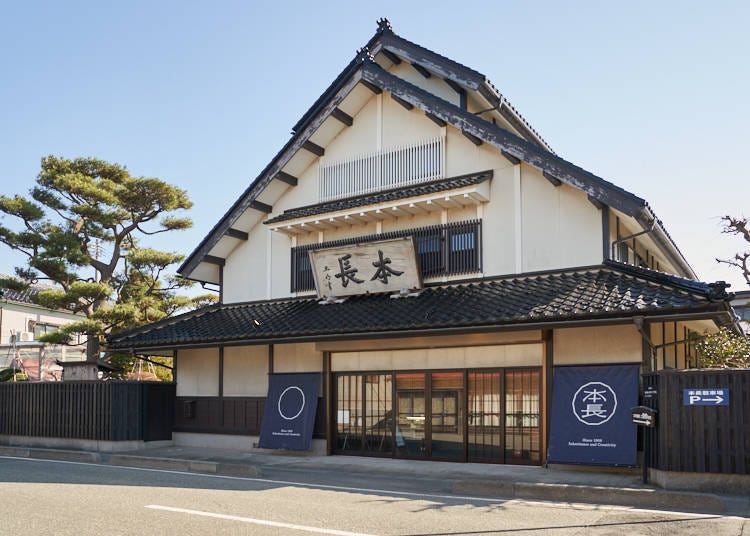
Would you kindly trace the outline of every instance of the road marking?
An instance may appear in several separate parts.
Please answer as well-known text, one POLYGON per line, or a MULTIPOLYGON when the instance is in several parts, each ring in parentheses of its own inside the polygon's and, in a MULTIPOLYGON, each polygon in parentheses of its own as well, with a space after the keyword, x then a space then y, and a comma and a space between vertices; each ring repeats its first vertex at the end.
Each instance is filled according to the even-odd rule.
POLYGON ((208 512, 157 505, 146 505, 145 508, 200 516, 213 518, 254 524, 316 533, 339 536, 374 536, 364 533, 358 533, 333 529, 328 529, 267 520, 208 512))
POLYGON ((563 508, 573 508, 583 510, 606 510, 687 516, 698 519, 748 520, 744 516, 727 516, 719 514, 709 514, 640 508, 631 506, 547 501, 541 500, 515 499, 496 497, 469 496, 442 494, 432 494, 381 489, 341 486, 247 477, 242 477, 160 469, 135 467, 107 464, 6 456, 0 456, 0 459, 8 459, 35 462, 42 462, 99 467, 171 474, 186 476, 245 481, 281 485, 287 485, 326 490, 384 494, 422 499, 466 500, 479 502, 492 503, 502 502, 508 505, 515 504, 525 506, 545 506, 563 508))

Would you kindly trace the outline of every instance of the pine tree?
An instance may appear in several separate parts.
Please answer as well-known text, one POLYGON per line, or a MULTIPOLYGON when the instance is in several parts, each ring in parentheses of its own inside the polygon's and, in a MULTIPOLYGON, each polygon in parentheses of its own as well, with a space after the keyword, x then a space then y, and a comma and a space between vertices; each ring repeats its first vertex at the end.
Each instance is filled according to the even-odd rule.
POLYGON ((158 320, 185 308, 193 308, 214 300, 213 296, 189 297, 178 293, 192 285, 189 281, 166 275, 167 268, 183 259, 181 255, 141 247, 140 240, 149 235, 191 228, 192 223, 189 218, 175 216, 176 211, 189 209, 192 205, 185 191, 154 178, 133 177, 124 166, 92 158, 67 159, 48 155, 42 159, 40 172, 29 197, 0 195, 0 212, 15 218, 20 224, 16 230, 0 225, 0 242, 26 256, 26 266, 16 268, 17 278, 0 279, 0 287, 20 289, 40 281, 54 283, 55 289, 41 292, 35 298, 40 305, 56 309, 64 308, 82 314, 82 319, 39 338, 45 343, 70 344, 75 335, 85 335, 87 342, 87 361, 95 362, 99 355, 101 338, 108 333, 158 320))

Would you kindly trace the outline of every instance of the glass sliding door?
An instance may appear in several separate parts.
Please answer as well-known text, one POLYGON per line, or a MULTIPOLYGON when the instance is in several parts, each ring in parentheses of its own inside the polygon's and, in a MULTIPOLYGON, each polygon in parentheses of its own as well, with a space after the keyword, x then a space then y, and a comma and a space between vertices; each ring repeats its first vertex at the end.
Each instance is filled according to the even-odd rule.
POLYGON ((362 427, 362 375, 355 374, 353 375, 341 375, 337 377, 336 416, 336 433, 335 450, 343 452, 360 452, 363 446, 362 427))
POLYGON ((505 463, 514 463, 527 464, 540 463, 540 374, 538 370, 505 370, 505 463))
POLYGON ((370 453, 381 453, 392 454, 394 445, 393 440, 393 395, 392 374, 369 374, 364 376, 364 386, 365 442, 364 446, 366 451, 370 453))
POLYGON ((473 461, 502 461, 504 456, 503 441, 504 414, 502 381, 503 377, 500 372, 482 372, 468 372, 468 460, 473 461))
POLYGON ((342 373, 335 376, 334 413, 335 425, 334 450, 339 453, 445 460, 527 464, 539 464, 541 455, 540 368, 523 368, 519 369, 486 369, 482 370, 381 373, 342 373))
POLYGON ((430 454, 432 458, 455 460, 465 460, 465 455, 464 439, 465 435, 464 407, 465 393, 463 372, 432 372, 430 385, 431 411, 429 426, 430 432, 430 454))
POLYGON ((400 373, 396 375, 397 418, 395 434, 396 454, 401 457, 427 457, 426 424, 426 375, 422 373, 400 373))

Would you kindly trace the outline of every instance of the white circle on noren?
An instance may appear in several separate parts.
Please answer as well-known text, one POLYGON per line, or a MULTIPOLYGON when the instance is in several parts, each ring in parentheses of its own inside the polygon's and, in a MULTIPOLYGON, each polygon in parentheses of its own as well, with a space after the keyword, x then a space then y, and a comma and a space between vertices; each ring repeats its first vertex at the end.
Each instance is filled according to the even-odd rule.
MULTIPOLYGON (((580 387, 573 396, 572 403, 573 412, 577 420, 589 426, 597 426, 605 423, 609 421, 615 413, 617 408, 617 399, 615 391, 608 385, 602 382, 588 382, 580 387), (587 414, 585 413, 583 418, 578 413, 576 406, 577 397, 585 388, 590 386, 601 386, 610 392, 612 398, 611 402, 607 401, 612 405, 611 410, 606 417, 602 414, 607 412, 600 407, 604 404, 600 404, 594 409, 587 409, 587 414), (583 419, 590 416, 598 417, 602 419, 598 422, 590 422, 583 419)), ((593 394, 593 396, 599 396, 599 398, 603 398, 604 391, 598 392, 595 387, 592 392, 586 391, 583 393, 588 395, 581 400, 584 401, 593 394)), ((598 400, 594 400, 596 403, 598 400)))
POLYGON ((283 391, 279 397, 277 407, 278 405, 278 411, 280 416, 286 420, 292 420, 297 418, 302 412, 304 408, 305 404, 305 396, 303 390, 296 386, 289 386, 283 391), (281 407, 281 403, 284 396, 289 390, 298 390, 302 398, 302 402, 300 406, 299 411, 294 415, 290 417, 286 416, 283 412, 281 407))

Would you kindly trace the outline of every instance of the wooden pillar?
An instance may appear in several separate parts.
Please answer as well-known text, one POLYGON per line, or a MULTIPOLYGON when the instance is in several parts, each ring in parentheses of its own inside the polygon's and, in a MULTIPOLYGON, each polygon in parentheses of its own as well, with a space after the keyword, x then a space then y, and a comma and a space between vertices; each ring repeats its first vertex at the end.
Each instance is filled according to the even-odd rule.
POLYGON ((269 375, 274 373, 274 345, 269 343, 268 348, 268 373, 269 375))
POLYGON ((220 423, 219 423, 222 428, 224 427, 224 385, 224 346, 219 346, 219 362, 218 366, 219 370, 218 375, 218 385, 219 407, 219 415, 220 423))
POLYGON ((542 426, 541 435, 541 459, 542 465, 546 465, 549 443, 551 418, 553 373, 554 357, 553 353, 554 347, 553 341, 554 337, 554 330, 543 330, 542 335, 544 343, 542 374, 542 408, 543 413, 541 422, 542 426))
POLYGON ((326 454, 331 455, 333 451, 333 406, 332 393, 333 391, 331 383, 331 352, 325 351, 322 354, 323 388, 324 399, 325 419, 326 454))

